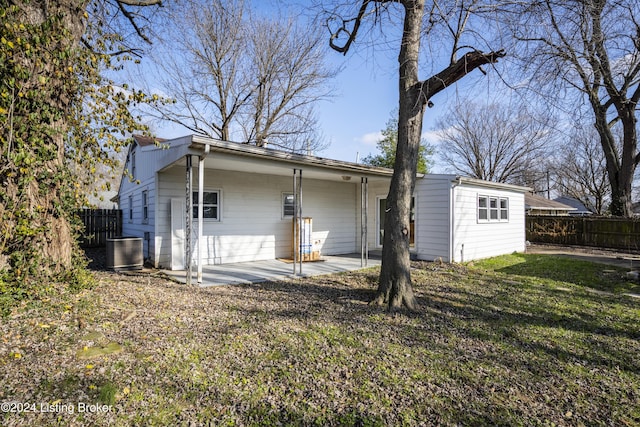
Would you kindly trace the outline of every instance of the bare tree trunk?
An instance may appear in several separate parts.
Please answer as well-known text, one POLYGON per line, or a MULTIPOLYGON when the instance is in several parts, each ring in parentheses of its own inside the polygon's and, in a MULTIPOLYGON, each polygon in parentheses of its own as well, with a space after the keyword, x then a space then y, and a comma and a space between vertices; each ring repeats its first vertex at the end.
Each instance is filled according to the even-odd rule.
POLYGON ((388 210, 385 215, 382 262, 382 266, 375 303, 380 304, 387 303, 390 309, 396 309, 404 306, 411 310, 415 309, 415 300, 412 288, 410 269, 410 213, 411 199, 415 183, 419 148, 421 138, 422 122, 426 100, 418 99, 421 93, 418 87, 418 61, 420 46, 420 35, 424 4, 424 0, 404 2, 405 12, 403 38, 398 60, 400 65, 398 139, 394 169, 386 205, 388 210))
POLYGON ((635 121, 634 112, 621 111, 620 118, 623 128, 622 153, 617 149, 615 137, 607 121, 606 110, 599 105, 594 105, 596 120, 595 126, 598 133, 606 161, 607 173, 611 189, 611 201, 610 212, 612 216, 633 217, 632 204, 632 186, 637 160, 633 154, 637 152, 637 134, 635 128, 635 121))
POLYGON ((7 228, 13 230, 7 240, 0 241, 0 249, 11 256, 14 276, 21 282, 33 275, 60 273, 71 266, 75 240, 69 218, 70 212, 65 202, 73 192, 65 157, 65 139, 68 133, 68 117, 76 101, 78 88, 75 76, 75 52, 85 28, 83 20, 84 2, 73 0, 53 2, 17 2, 21 11, 12 16, 24 23, 22 37, 32 43, 35 54, 15 54, 12 69, 7 68, 2 71, 15 74, 15 86, 21 93, 11 105, 11 119, 7 126, 8 134, 2 137, 7 155, 2 180, 3 193, 0 215, 7 228), (35 70, 30 74, 20 73, 20 70, 35 70), (46 40, 47 31, 55 35, 46 40), (37 122, 32 118, 38 114, 37 122))

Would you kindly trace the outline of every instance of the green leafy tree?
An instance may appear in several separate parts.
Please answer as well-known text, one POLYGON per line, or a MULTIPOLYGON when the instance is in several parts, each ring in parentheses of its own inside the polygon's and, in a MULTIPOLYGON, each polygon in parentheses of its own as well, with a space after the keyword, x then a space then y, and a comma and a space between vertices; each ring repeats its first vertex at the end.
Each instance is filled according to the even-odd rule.
MULTIPOLYGON (((394 168, 398 137, 398 120, 397 116, 393 116, 387 121, 386 128, 381 131, 383 136, 376 144, 379 153, 375 155, 371 154, 363 158, 362 163, 369 165, 390 168, 394 168)), ((417 171, 420 173, 428 173, 433 163, 432 156, 436 150, 422 138, 418 153, 417 171)))
POLYGON ((135 21, 139 8, 160 2, 156 0, 143 1, 87 2, 82 0, 40 1, 0 1, 0 179, 0 293, 25 294, 45 287, 47 280, 63 280, 71 284, 83 277, 82 260, 78 255, 73 211, 84 203, 86 181, 94 180, 98 163, 115 164, 108 153, 120 151, 126 142, 125 136, 132 132, 145 130, 130 110, 140 102, 153 102, 157 100, 106 77, 106 72, 118 69, 137 52, 126 45, 112 24, 119 22, 130 23, 140 35, 143 30, 135 21), (91 172, 78 175, 78 169, 91 172))

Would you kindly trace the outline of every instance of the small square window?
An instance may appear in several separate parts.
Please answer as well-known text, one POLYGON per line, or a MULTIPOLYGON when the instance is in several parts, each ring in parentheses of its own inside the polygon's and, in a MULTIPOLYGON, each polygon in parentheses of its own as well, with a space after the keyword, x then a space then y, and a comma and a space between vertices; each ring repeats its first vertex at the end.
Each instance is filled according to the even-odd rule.
POLYGON ((283 218, 293 217, 295 213, 295 198, 293 193, 283 193, 282 200, 282 212, 283 218))
POLYGON ((508 212, 508 207, 509 203, 507 198, 501 198, 500 201, 500 220, 508 220, 509 217, 508 212))
MULTIPOLYGON (((203 191, 203 218, 208 219, 219 220, 219 191, 203 191)), ((198 192, 192 192, 193 202, 193 218, 198 218, 198 192)))
POLYGON ((490 219, 493 220, 498 220, 499 215, 498 212, 498 199, 496 198, 491 198, 489 199, 490 205, 490 219))
POLYGON ((488 220, 488 198, 485 196, 479 196, 478 199, 478 219, 480 220, 484 220, 484 221, 488 220))

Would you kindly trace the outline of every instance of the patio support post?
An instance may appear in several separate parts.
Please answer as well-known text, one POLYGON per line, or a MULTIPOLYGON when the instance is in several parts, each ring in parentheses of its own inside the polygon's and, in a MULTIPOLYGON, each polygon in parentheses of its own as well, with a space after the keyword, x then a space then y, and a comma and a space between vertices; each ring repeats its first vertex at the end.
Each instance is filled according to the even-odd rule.
POLYGON ((299 274, 302 275, 302 260, 301 247, 302 239, 301 235, 302 231, 302 169, 293 169, 293 183, 294 205, 293 237, 293 275, 299 274), (298 269, 298 274, 296 271, 298 269))
POLYGON ((293 169, 293 190, 294 204, 293 227, 293 275, 296 275, 297 262, 298 252, 298 216, 297 211, 298 213, 297 180, 297 169, 293 169))
POLYGON ((361 267, 366 267, 368 264, 368 178, 362 176, 361 181, 361 267))
POLYGON ((210 150, 208 143, 205 147, 204 154, 199 156, 198 171, 198 240, 197 275, 197 283, 202 285, 202 257, 203 247, 202 243, 203 237, 203 206, 204 184, 204 168, 205 158, 208 154, 210 150))
POLYGON ((298 196, 298 221, 300 229, 298 233, 299 242, 298 250, 300 250, 300 254, 298 258, 299 266, 299 273, 302 277, 302 247, 302 234, 301 236, 302 230, 302 169, 300 169, 299 172, 298 196))
POLYGON ((192 242, 192 223, 193 201, 192 192, 193 188, 192 175, 192 158, 190 154, 186 154, 186 218, 185 243, 186 285, 190 286, 192 283, 192 270, 191 266, 192 262, 192 250, 191 246, 192 242))

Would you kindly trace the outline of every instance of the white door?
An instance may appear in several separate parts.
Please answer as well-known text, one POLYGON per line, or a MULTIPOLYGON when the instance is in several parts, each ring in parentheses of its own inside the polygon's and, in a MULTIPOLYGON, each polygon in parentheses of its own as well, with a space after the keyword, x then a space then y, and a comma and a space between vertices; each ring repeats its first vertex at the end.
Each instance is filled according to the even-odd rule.
POLYGON ((185 207, 184 200, 180 199, 171 199, 171 270, 185 270, 185 207))

